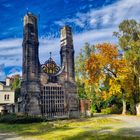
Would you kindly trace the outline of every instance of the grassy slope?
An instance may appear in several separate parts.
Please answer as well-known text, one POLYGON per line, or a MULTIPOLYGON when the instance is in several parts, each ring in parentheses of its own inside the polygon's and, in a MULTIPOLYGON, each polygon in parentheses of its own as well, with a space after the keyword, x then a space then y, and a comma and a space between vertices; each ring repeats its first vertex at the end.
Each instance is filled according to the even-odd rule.
MULTIPOLYGON (((65 120, 50 122, 37 123, 29 124, 14 124, 10 125, 6 124, 0 124, 0 132, 14 132, 20 135, 25 136, 33 137, 35 138, 47 140, 140 140, 140 136, 139 138, 134 137, 122 136, 124 130, 119 130, 113 127, 114 126, 118 126, 122 124, 123 123, 119 121, 114 119, 103 119, 91 118, 87 118, 89 119, 70 120, 65 120)), ((131 130, 128 130, 128 134, 129 132, 131 130)))

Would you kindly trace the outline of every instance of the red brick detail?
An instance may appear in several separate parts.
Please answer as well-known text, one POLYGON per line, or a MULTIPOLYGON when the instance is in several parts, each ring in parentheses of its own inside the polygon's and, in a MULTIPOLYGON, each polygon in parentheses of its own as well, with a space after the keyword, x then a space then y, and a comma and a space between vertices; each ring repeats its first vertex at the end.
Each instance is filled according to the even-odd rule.
POLYGON ((91 104, 90 100, 80 100, 80 105, 81 113, 85 113, 86 111, 90 111, 90 108, 91 104))

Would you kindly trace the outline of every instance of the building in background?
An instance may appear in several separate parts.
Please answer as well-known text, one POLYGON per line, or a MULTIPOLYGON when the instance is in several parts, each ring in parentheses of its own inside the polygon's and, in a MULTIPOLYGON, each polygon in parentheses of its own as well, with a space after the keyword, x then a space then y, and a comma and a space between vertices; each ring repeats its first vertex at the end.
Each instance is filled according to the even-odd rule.
MULTIPOLYGON (((19 112, 24 114, 35 115, 41 115, 45 116, 49 118, 75 118, 79 117, 79 102, 77 94, 77 90, 75 81, 74 60, 74 49, 73 45, 72 32, 70 27, 66 26, 61 29, 61 35, 60 52, 61 66, 58 66, 52 58, 51 53, 49 58, 44 64, 40 64, 39 59, 39 55, 38 49, 39 45, 38 36, 37 17, 31 13, 27 13, 24 17, 24 30, 23 45, 22 43, 23 49, 23 60, 22 71, 21 96, 19 99, 19 112)), ((50 46, 45 46, 48 47, 50 46)), ((48 53, 50 52, 45 52, 48 53)))
POLYGON ((15 92, 11 89, 10 80, 11 79, 7 77, 6 80, 6 82, 2 81, 0 81, 0 113, 13 113, 14 111, 15 96, 15 92))

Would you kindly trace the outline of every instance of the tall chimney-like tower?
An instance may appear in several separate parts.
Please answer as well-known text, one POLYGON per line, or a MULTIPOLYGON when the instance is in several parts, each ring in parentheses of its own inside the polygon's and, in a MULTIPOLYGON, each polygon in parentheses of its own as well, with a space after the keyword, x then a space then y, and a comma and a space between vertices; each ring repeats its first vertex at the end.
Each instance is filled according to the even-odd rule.
POLYGON ((70 27, 68 26, 64 26, 61 30, 61 47, 60 51, 61 61, 61 67, 64 66, 64 69, 62 79, 64 79, 64 81, 63 81, 66 97, 66 103, 68 107, 67 109, 70 118, 75 118, 79 117, 79 103, 77 95, 77 88, 75 80, 74 60, 74 49, 73 45, 72 32, 70 27))
POLYGON ((39 44, 38 39, 37 20, 37 17, 31 13, 27 13, 24 17, 24 29, 23 42, 22 47, 23 45, 23 60, 22 71, 22 75, 21 94, 21 98, 22 98, 20 106, 20 112, 22 112, 31 115, 37 115, 41 114, 40 103, 40 91, 41 93, 39 77, 40 73, 40 66, 38 52, 38 48, 39 44))
POLYGON ((61 66, 64 66, 65 68, 65 80, 68 81, 74 82, 75 80, 74 64, 74 49, 73 45, 72 32, 70 27, 68 26, 64 26, 61 30, 61 41, 60 39, 61 43, 60 55, 61 57, 61 66))

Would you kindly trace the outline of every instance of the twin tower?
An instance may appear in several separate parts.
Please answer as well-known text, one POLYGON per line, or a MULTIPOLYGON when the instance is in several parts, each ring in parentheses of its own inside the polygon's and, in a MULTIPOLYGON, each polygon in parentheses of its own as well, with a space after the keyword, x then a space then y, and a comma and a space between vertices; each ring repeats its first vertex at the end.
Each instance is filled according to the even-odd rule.
MULTIPOLYGON (((74 60, 74 51, 72 35, 71 29, 69 26, 65 26, 61 29, 61 33, 60 52, 61 66, 58 66, 55 62, 51 57, 46 61, 42 64, 40 64, 39 59, 39 51, 38 53, 39 45, 38 36, 37 17, 31 13, 27 13, 24 17, 24 26, 23 45, 22 43, 23 51, 23 58, 22 73, 21 96, 19 102, 19 112, 30 115, 41 115, 45 116, 49 118, 70 118, 79 117, 79 103, 77 95, 76 85, 75 81, 74 60)), ((45 46, 48 47, 50 46, 45 46)), ((45 52, 48 53, 50 52, 45 52)))

